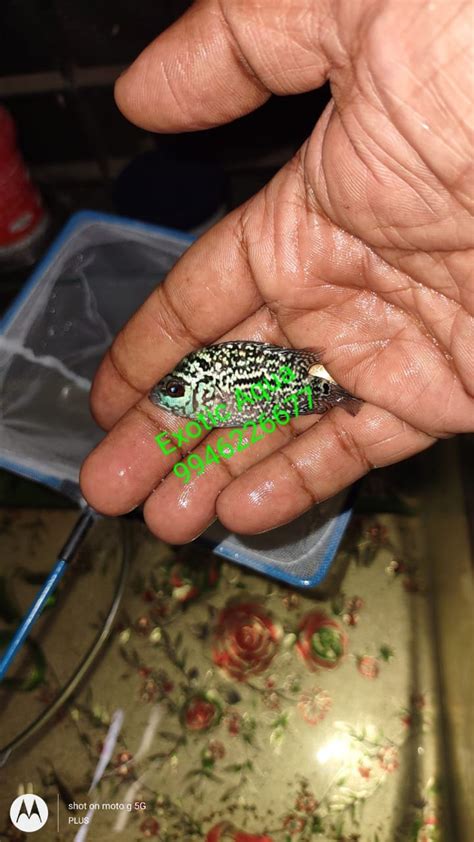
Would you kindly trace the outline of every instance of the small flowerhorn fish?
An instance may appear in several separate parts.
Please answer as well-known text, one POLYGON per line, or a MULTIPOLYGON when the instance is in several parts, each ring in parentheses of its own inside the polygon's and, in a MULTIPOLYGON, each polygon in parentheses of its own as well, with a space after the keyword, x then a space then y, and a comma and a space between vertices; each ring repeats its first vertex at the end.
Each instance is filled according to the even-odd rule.
POLYGON ((320 355, 312 349, 297 350, 259 342, 238 340, 225 342, 201 348, 182 359, 173 371, 155 385, 149 395, 151 402, 179 416, 200 420, 207 417, 215 427, 237 426, 249 421, 258 421, 261 416, 267 417, 278 407, 284 408, 293 416, 324 413, 337 404, 354 416, 358 411, 362 402, 340 387, 330 376, 320 362, 320 355))

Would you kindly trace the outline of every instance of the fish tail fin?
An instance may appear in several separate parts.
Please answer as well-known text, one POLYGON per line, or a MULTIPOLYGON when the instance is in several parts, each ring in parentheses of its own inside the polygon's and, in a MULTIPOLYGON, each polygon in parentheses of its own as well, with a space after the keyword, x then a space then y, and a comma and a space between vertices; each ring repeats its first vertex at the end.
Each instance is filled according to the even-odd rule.
POLYGON ((334 406, 339 406, 352 416, 356 416, 360 410, 363 404, 363 401, 357 398, 340 386, 336 385, 331 390, 331 400, 334 406))
POLYGON ((352 396, 349 396, 341 402, 341 405, 345 410, 349 414, 354 417, 358 414, 364 402, 352 396))

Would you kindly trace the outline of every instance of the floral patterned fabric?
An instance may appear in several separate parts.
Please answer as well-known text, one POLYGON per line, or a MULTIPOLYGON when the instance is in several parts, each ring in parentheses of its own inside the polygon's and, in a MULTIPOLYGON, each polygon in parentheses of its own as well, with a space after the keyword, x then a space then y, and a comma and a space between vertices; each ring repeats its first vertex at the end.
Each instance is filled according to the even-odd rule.
MULTIPOLYGON (((9 821, 7 807, 22 784, 46 798, 54 818, 37 839, 74 840, 86 815, 85 803, 130 804, 132 809, 95 809, 84 838, 94 842, 116 838, 128 840, 154 839, 163 842, 306 842, 310 840, 349 842, 434 842, 441 839, 431 642, 427 611, 424 553, 416 516, 380 514, 355 518, 326 583, 314 594, 297 591, 219 560, 196 545, 177 550, 155 541, 142 526, 135 526, 132 572, 113 636, 81 690, 40 739, 13 758, 2 774, 0 838, 23 839, 9 821), (125 716, 112 756, 92 797, 87 794, 115 711, 122 710, 125 716)), ((77 662, 107 610, 120 556, 120 536, 116 522, 96 526, 76 565, 77 571, 42 618, 36 636, 42 657, 33 682, 31 661, 22 663, 13 674, 18 682, 3 692, 2 743, 50 702, 77 662)), ((34 591, 32 581, 52 564, 53 552, 74 517, 70 512, 10 512, 3 518, 0 553, 12 563, 4 578, 3 630, 12 627, 5 607, 16 600, 26 605, 34 591)))

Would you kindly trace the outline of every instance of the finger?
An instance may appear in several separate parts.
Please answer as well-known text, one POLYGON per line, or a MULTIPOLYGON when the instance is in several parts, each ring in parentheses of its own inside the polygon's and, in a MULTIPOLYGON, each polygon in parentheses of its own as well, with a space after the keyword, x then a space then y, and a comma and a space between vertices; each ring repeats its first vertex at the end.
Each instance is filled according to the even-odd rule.
POLYGON ((262 300, 253 279, 241 241, 240 228, 241 208, 221 221, 189 248, 170 272, 163 284, 158 287, 119 333, 97 372, 91 392, 91 409, 95 419, 105 429, 110 429, 117 420, 186 354, 217 339, 258 309, 262 300))
POLYGON ((333 25, 326 2, 315 3, 307 12, 305 24, 299 28, 298 37, 294 37, 294 20, 299 5, 293 0, 282 0, 279 13, 275 14, 275 0, 241 3, 237 2, 221 3, 216 0, 205 0, 195 4, 172 26, 147 47, 116 83, 116 99, 119 107, 128 119, 145 129, 167 132, 200 129, 228 122, 257 108, 269 97, 271 93, 295 93, 310 90, 323 84, 327 76, 328 64, 326 52, 320 45, 320 30, 324 30, 326 40, 333 25))
POLYGON ((331 411, 317 424, 274 454, 255 465, 226 487, 217 500, 216 515, 229 530, 244 534, 254 534, 271 529, 294 519, 313 505, 332 496, 355 481, 372 468, 397 462, 429 446, 435 439, 410 427, 384 410, 366 404, 355 418, 348 418, 340 408, 331 411))
POLYGON ((256 463, 273 453, 304 430, 320 422, 317 416, 309 416, 295 419, 283 427, 274 425, 275 429, 271 432, 272 423, 268 421, 255 429, 223 429, 212 431, 191 455, 200 457, 205 466, 204 473, 199 474, 191 469, 191 480, 183 485, 183 479, 171 473, 154 489, 144 505, 144 517, 150 531, 166 542, 176 544, 188 542, 199 536, 216 517, 216 501, 221 493, 232 481, 256 463), (215 462, 212 457, 213 452, 220 461, 215 462), (229 457, 221 453, 229 454, 233 450, 233 454, 229 457))

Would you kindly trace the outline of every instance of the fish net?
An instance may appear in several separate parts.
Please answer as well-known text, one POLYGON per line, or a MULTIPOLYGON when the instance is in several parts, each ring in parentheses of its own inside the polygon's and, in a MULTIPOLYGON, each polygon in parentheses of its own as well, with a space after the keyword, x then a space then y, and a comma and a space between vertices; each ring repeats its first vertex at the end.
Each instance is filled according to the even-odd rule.
MULTIPOLYGON (((91 418, 88 403, 88 393, 95 370, 116 333, 162 279, 191 242, 191 238, 183 234, 93 213, 84 212, 73 217, 5 316, 0 326, 0 465, 62 491, 74 499, 81 500, 78 479, 81 462, 104 435, 91 418)), ((206 535, 221 555, 297 584, 315 584, 327 570, 343 531, 348 514, 341 497, 317 507, 294 523, 262 536, 249 539, 214 530, 206 535)))
POLYGON ((0 378, 2 397, 0 422, 1 450, 4 461, 13 464, 18 472, 33 476, 38 474, 51 476, 56 487, 65 481, 69 493, 79 495, 78 476, 82 460, 103 435, 92 419, 88 405, 88 392, 97 366, 116 333, 168 271, 189 244, 190 239, 168 233, 150 232, 145 228, 107 222, 91 214, 75 217, 4 319, 0 340, 0 378))

